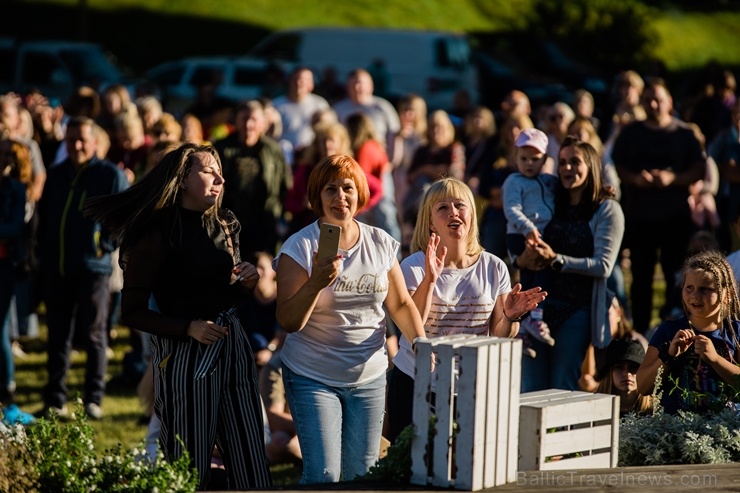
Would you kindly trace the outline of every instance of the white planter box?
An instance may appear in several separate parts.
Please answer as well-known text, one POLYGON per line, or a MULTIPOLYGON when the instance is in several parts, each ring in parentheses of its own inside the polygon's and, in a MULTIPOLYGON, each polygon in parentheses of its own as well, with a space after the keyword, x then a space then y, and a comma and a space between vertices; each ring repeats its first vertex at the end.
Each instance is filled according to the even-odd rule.
POLYGON ((413 419, 415 430, 412 445, 412 483, 474 491, 516 481, 520 383, 521 377, 521 340, 488 337, 450 336, 437 338, 417 343, 417 352, 413 419), (430 371, 431 353, 437 353, 436 386, 436 413, 431 404, 432 375, 430 371), (433 414, 435 418, 432 440, 428 440, 430 432, 430 418, 433 414), (454 423, 458 426, 453 433, 454 423))
POLYGON ((523 471, 576 469, 616 467, 618 457, 619 397, 611 395, 552 389, 522 394, 520 398, 519 449, 518 470, 523 471))

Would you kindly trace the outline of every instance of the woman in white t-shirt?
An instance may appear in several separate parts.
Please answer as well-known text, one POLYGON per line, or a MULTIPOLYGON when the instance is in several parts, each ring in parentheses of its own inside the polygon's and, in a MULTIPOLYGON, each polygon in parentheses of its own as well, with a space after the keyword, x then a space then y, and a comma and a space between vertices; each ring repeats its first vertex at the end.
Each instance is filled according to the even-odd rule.
MULTIPOLYGON (((422 317, 426 334, 429 338, 457 334, 473 334, 481 336, 514 337, 518 331, 519 322, 524 315, 544 300, 547 294, 538 287, 522 292, 519 283, 512 290, 507 267, 501 259, 483 250, 480 244, 474 198, 470 188, 463 182, 453 178, 444 178, 433 183, 423 196, 411 246, 412 255, 403 260, 401 267, 407 287, 422 317)), ((411 421, 414 389, 415 354, 409 341, 401 341, 399 352, 394 359, 389 385, 388 404, 391 443, 411 421)))
POLYGON ((356 221, 354 217, 368 201, 369 191, 364 172, 353 158, 342 155, 332 155, 320 161, 309 176, 307 191, 308 200, 319 219, 288 238, 273 263, 277 273, 277 319, 288 334, 282 350, 284 384, 303 456, 302 483, 334 482, 340 480, 352 480, 368 471, 377 462, 383 421, 388 360, 385 351, 385 318, 384 305, 408 341, 425 335, 417 308, 406 289, 397 257, 399 243, 384 231, 356 221), (321 260, 317 256, 321 222, 342 227, 338 254, 321 260))

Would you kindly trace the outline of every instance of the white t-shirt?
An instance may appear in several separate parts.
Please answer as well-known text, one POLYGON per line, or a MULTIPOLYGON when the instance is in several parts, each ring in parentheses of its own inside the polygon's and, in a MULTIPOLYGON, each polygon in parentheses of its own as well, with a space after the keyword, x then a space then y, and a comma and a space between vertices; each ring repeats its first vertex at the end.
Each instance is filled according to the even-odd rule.
POLYGON ((347 98, 336 103, 333 107, 340 122, 346 125, 348 117, 356 113, 364 113, 369 116, 373 123, 376 135, 379 140, 387 146, 389 136, 399 131, 400 127, 400 120, 397 112, 391 103, 384 99, 373 95, 370 104, 364 104, 356 103, 347 98))
POLYGON ((291 144, 293 149, 302 149, 312 144, 315 136, 311 123, 311 119, 316 112, 330 107, 327 101, 323 98, 315 94, 308 94, 299 102, 292 101, 285 96, 278 97, 273 102, 274 106, 281 116, 283 130, 280 140, 286 140, 291 144))
MULTIPOLYGON (((281 352, 283 363, 295 373, 330 386, 345 387, 362 385, 376 379, 386 371, 388 363, 385 347, 385 313, 382 306, 389 289, 388 274, 396 259, 399 243, 384 231, 356 221, 360 229, 360 237, 356 245, 348 251, 340 250, 344 257, 342 269, 338 277, 332 284, 321 291, 316 304, 303 330, 288 334, 281 352)), ((319 230, 318 222, 314 222, 288 238, 273 262, 273 267, 277 270, 281 255, 288 255, 311 275, 313 253, 318 250, 319 230)))
MULTIPOLYGON (((510 279, 506 265, 501 259, 487 252, 482 252, 478 260, 472 265, 463 269, 443 269, 434 287, 430 311, 425 324, 426 336, 430 338, 447 335, 464 334, 488 335, 491 315, 498 296, 511 292, 510 279)), ((425 253, 421 251, 413 254, 402 261, 401 266, 407 289, 412 292, 416 291, 424 277, 425 269, 425 253)), ((415 354, 406 338, 401 338, 399 351, 393 360, 394 365, 400 370, 413 378, 415 373, 415 354)))

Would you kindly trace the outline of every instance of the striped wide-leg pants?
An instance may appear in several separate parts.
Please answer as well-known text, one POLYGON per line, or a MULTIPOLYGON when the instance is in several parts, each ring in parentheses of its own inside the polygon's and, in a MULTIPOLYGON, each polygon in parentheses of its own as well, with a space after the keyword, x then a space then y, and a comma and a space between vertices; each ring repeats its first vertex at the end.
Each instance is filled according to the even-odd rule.
POLYGON ((220 314, 215 322, 228 328, 228 335, 213 345, 205 345, 191 338, 187 341, 179 341, 156 336, 152 337, 155 401, 155 411, 162 424, 160 442, 167 459, 178 458, 186 449, 199 475, 199 489, 204 489, 208 484, 213 446, 217 443, 227 474, 229 488, 244 489, 271 487, 271 478, 265 453, 263 418, 254 359, 245 334, 233 309, 220 314))

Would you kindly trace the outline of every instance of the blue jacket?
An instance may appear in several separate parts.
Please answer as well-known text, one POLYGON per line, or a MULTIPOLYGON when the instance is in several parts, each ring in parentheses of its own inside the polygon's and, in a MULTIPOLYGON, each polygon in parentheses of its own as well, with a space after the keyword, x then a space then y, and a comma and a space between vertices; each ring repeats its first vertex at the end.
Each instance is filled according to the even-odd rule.
POLYGON ((116 247, 108 232, 90 218, 83 215, 83 206, 87 198, 120 192, 127 187, 127 180, 123 172, 109 161, 94 158, 78 170, 68 159, 49 170, 39 207, 40 221, 39 238, 42 272, 48 275, 64 276, 88 272, 111 275, 112 269, 110 254, 116 247))

